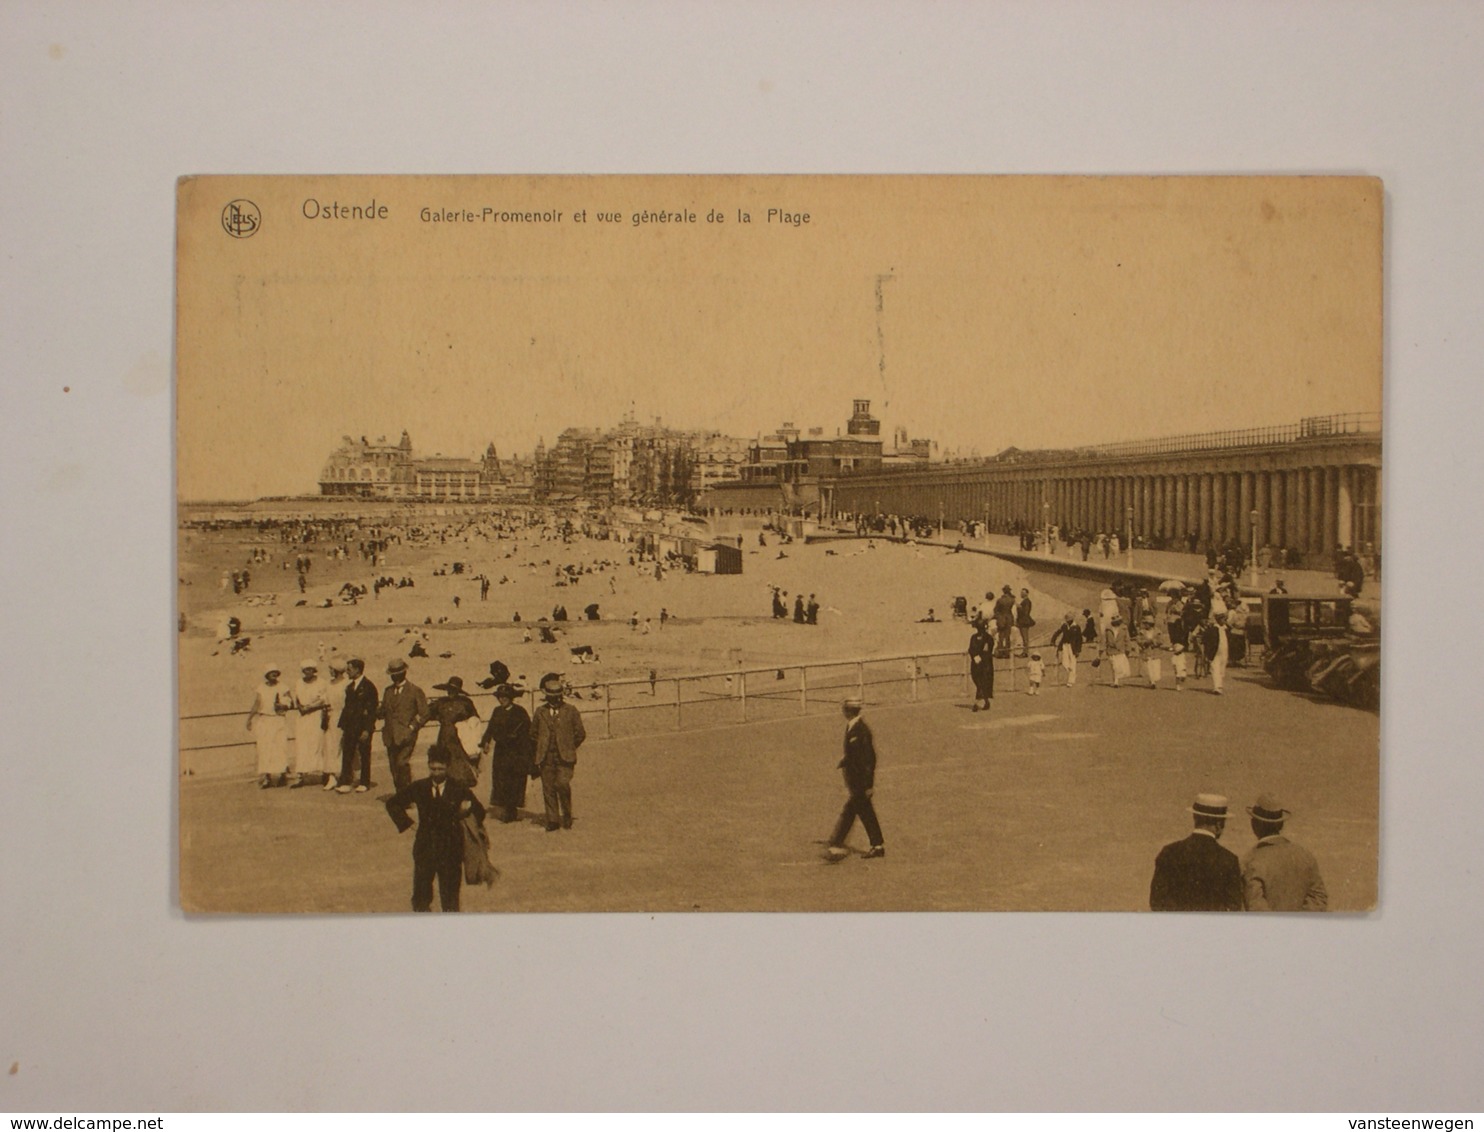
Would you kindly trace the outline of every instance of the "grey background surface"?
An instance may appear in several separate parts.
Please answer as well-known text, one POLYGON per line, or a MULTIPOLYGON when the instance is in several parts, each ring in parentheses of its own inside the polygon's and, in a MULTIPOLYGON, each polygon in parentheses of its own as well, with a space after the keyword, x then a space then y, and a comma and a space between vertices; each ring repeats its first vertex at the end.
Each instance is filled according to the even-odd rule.
POLYGON ((5 815, 0 831, 0 1110, 510 1107, 1480 1109, 1483 1053, 1478 702, 1479 418, 1483 8, 1468 4, 750 4, 32 4, 0 3, 0 192, 4 552, 5 815), (1386 686, 1381 907, 1374 915, 1318 921, 1055 915, 186 919, 173 907, 171 325, 173 180, 190 172, 529 172, 1357 172, 1382 176, 1388 191, 1386 686))

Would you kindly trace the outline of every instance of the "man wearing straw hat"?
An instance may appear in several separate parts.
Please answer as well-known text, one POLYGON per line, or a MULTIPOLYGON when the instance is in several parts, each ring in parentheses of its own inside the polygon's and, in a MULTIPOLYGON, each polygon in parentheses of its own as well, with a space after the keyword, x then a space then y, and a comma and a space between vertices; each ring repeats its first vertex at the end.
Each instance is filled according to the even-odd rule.
POLYGON ((1194 824, 1193 832, 1183 840, 1166 845, 1157 856, 1150 892, 1150 908, 1156 911, 1241 911, 1243 907, 1242 875, 1237 856, 1218 844, 1226 823, 1228 799, 1221 795, 1202 793, 1197 795, 1190 809, 1194 824))
POLYGON ((412 782, 411 760, 419 730, 428 717, 428 703, 425 693, 407 678, 408 666, 405 660, 394 658, 387 666, 389 684, 383 692, 378 714, 383 721, 383 737, 395 790, 404 791, 412 782))
POLYGON ((1246 908, 1257 911, 1327 911, 1327 892, 1316 861, 1312 854, 1282 835, 1284 824, 1291 811, 1284 808, 1271 793, 1263 793, 1257 800, 1255 805, 1247 808, 1252 830, 1258 841, 1242 862, 1242 875, 1246 908))
POLYGON ((843 845, 858 816, 869 839, 870 848, 863 856, 868 859, 885 857, 884 842, 872 799, 876 758, 872 733, 865 720, 861 718, 862 700, 853 696, 842 703, 842 711, 846 720, 843 757, 838 766, 843 771, 848 797, 828 842, 827 861, 838 862, 848 854, 843 845))

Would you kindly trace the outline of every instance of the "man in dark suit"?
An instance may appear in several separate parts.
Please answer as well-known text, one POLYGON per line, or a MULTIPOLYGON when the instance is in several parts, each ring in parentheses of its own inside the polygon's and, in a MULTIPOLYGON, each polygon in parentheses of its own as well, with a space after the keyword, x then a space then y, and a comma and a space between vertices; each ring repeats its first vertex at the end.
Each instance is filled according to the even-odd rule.
POLYGON ((355 792, 367 792, 370 782, 371 738, 378 712, 378 693, 374 684, 364 677, 364 661, 355 657, 346 661, 347 681, 344 706, 337 722, 342 734, 341 771, 337 793, 344 794, 352 792, 352 781, 356 760, 360 762, 360 777, 354 788, 355 792))
POLYGON ((557 673, 547 673, 540 682, 545 702, 536 709, 532 723, 533 748, 542 783, 545 812, 545 829, 549 832, 572 827, 571 785, 578 749, 585 740, 586 735, 580 711, 564 702, 563 681, 557 673))
POLYGON ((1011 635, 1015 620, 1015 600, 1010 586, 1005 585, 993 608, 993 614, 996 626, 997 652, 1000 657, 1009 657, 1012 646, 1011 635))
POLYGON ((1028 656, 1030 629, 1036 624, 1032 614, 1032 602, 1030 598, 1028 589, 1022 588, 1020 592, 1020 598, 1015 607, 1015 626, 1021 641, 1021 650, 1020 655, 1024 657, 1028 656))
POLYGON ((404 660, 397 658, 388 663, 389 684, 383 694, 379 714, 384 722, 382 732, 395 790, 404 791, 412 782, 411 760, 419 729, 429 717, 428 701, 424 692, 407 678, 408 666, 404 660))
POLYGON ((884 842, 873 804, 874 777, 877 759, 871 729, 861 716, 862 700, 850 697, 841 706, 847 722, 844 737, 844 755, 839 764, 848 792, 848 798, 828 842, 827 861, 837 862, 847 855, 843 845, 858 816, 870 842, 870 848, 864 856, 868 859, 885 857, 884 842))
POLYGON ((1050 641, 1053 648, 1057 650, 1058 660, 1064 672, 1066 686, 1075 686, 1078 660, 1083 642, 1082 631, 1076 621, 1073 613, 1069 611, 1065 614, 1063 623, 1053 632, 1050 641))
POLYGON ((1241 870, 1236 855, 1218 844, 1226 823, 1228 800, 1224 795, 1197 794, 1190 811, 1194 822, 1194 831, 1184 840, 1166 845, 1157 856, 1150 892, 1150 908, 1156 911, 1242 911, 1244 906, 1241 870))
POLYGON ((404 832, 414 824, 406 812, 411 804, 417 807, 417 829, 413 846, 413 878, 412 907, 414 912, 431 912, 434 878, 438 883, 440 905, 444 912, 460 911, 464 840, 461 820, 472 813, 479 823, 484 819, 485 810, 468 787, 448 777, 448 756, 435 746, 428 754, 429 776, 413 782, 387 800, 386 807, 399 832, 404 832))

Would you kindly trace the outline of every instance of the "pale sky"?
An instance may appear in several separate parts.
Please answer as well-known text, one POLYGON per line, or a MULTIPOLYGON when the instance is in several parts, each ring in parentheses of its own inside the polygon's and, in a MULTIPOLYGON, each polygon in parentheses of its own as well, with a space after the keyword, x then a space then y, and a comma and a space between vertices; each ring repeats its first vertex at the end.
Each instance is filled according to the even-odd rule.
POLYGON ((632 406, 639 418, 750 437, 791 422, 842 429, 854 397, 869 397, 887 436, 898 424, 949 449, 1064 446, 1296 421, 1305 415, 1381 409, 1381 185, 1362 178, 307 178, 218 178, 183 184, 179 220, 178 474, 182 499, 314 493, 321 465, 342 436, 411 434, 417 454, 477 455, 492 439, 502 455, 525 452, 569 426, 612 426, 632 406), (421 221, 420 209, 560 210, 562 220, 543 224, 421 221), (263 220, 254 237, 234 240, 221 228, 221 209, 234 197, 253 200, 263 220), (389 214, 381 220, 307 218, 308 201, 367 204, 374 198, 389 214), (634 226, 631 214, 640 209, 695 210, 698 223, 634 226), (768 208, 811 215, 805 226, 767 222, 768 208))

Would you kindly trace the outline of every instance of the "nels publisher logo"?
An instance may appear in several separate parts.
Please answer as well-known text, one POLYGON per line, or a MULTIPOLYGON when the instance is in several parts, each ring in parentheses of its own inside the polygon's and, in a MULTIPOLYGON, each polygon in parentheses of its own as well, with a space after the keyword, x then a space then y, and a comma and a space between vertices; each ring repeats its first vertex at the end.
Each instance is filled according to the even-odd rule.
POLYGON ((232 237, 241 239, 251 237, 258 231, 261 221, 259 209, 251 200, 237 199, 228 203, 222 211, 222 227, 232 237))

